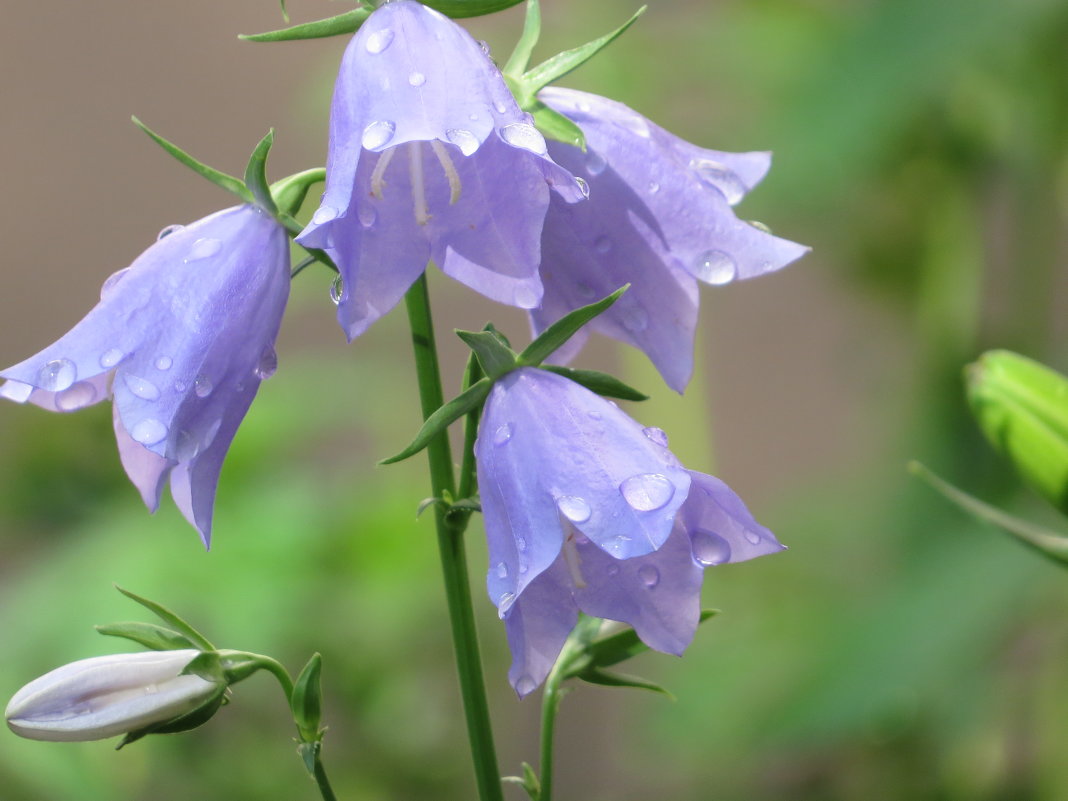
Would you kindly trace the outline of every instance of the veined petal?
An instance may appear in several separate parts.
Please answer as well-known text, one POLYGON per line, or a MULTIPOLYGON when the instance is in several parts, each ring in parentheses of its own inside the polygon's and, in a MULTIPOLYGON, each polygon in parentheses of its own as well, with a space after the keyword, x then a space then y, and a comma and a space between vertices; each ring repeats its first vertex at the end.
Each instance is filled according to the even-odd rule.
POLYGON ((771 531, 757 523, 741 499, 721 480, 713 476, 690 470, 692 482, 690 494, 679 513, 679 521, 690 535, 695 561, 704 566, 744 561, 760 556, 777 552, 785 549, 771 531))

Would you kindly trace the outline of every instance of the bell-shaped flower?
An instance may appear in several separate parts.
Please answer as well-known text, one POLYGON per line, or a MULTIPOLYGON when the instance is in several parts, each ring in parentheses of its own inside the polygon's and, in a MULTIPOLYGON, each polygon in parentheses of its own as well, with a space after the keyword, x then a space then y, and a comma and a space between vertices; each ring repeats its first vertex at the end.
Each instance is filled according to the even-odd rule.
POLYGON ((164 483, 170 478, 172 495, 181 511, 208 544, 217 482, 225 454, 263 379, 273 374, 277 363, 274 346, 290 286, 288 237, 277 221, 249 204, 224 210, 187 226, 170 226, 131 266, 112 275, 102 286, 100 302, 67 334, 31 358, 1 371, 0 396, 60 412, 75 411, 113 396, 115 433, 123 466, 152 512, 157 508, 164 483))
POLYGON ((545 140, 518 106, 489 55, 463 29, 443 15, 412 0, 397 0, 380 6, 360 28, 344 54, 332 102, 326 188, 321 205, 298 240, 303 245, 325 250, 340 268, 343 284, 336 296, 339 321, 351 340, 396 304, 432 259, 445 273, 496 301, 533 309, 541 302, 540 238, 551 186, 566 203, 583 199, 584 185, 548 157, 545 140))
MULTIPOLYGON (((573 206, 552 201, 546 217, 542 241, 543 304, 530 312, 536 333, 567 313, 630 283, 630 289, 620 301, 590 324, 590 328, 645 351, 671 388, 682 393, 692 373, 694 335, 698 310, 698 282, 720 285, 773 272, 802 256, 809 248, 771 235, 761 228, 738 219, 732 209, 763 177, 770 167, 770 153, 759 152, 735 154, 703 149, 681 140, 620 103, 588 93, 553 87, 540 91, 539 99, 577 124, 586 138, 587 151, 553 141, 548 148, 554 160, 589 183, 589 200, 573 206)), ((586 336, 583 331, 556 354, 564 362, 580 348, 586 336)))
POLYGON ((200 652, 194 649, 129 653, 89 658, 62 666, 34 680, 18 691, 8 704, 5 714, 8 725, 17 735, 31 739, 49 741, 90 741, 138 731, 157 724, 165 724, 218 701, 226 684, 209 681, 197 675, 182 675, 182 671, 200 652))

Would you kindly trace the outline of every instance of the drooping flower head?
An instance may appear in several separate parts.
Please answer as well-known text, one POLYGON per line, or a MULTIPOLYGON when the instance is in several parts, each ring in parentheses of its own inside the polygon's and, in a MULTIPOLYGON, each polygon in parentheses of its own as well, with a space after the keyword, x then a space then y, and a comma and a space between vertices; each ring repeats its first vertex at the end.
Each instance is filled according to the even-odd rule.
POLYGON ((518 106, 489 55, 463 29, 444 16, 412 0, 396 0, 378 8, 361 27, 344 54, 332 102, 326 190, 320 207, 297 241, 328 252, 340 268, 343 281, 337 317, 351 340, 397 303, 431 258, 449 275, 494 300, 525 308, 538 306, 543 292, 538 275, 541 230, 552 187, 566 203, 582 199, 582 185, 548 157, 545 141, 518 106))
POLYGON ((772 534, 754 521, 737 496, 716 478, 684 469, 670 451, 663 430, 642 427, 614 405, 565 378, 539 369, 525 368, 511 372, 496 383, 487 400, 476 446, 480 494, 489 548, 488 591, 505 623, 514 660, 508 678, 522 697, 544 681, 580 612, 629 623, 650 647, 678 655, 688 646, 698 622, 703 567, 775 552, 783 548, 772 534))
MULTIPOLYGON (((587 152, 553 141, 548 149, 555 160, 589 182, 590 199, 574 206, 552 202, 544 224, 541 277, 546 290, 542 305, 530 313, 537 333, 562 316, 629 283, 632 287, 620 301, 592 322, 590 328, 644 350, 672 389, 682 392, 692 374, 694 336, 698 307, 698 280, 716 286, 773 272, 802 256, 809 248, 777 237, 736 217, 732 209, 763 177, 770 167, 770 153, 759 152, 735 154, 703 149, 679 139, 622 104, 596 95, 559 88, 546 88, 538 98, 576 123, 586 136, 587 152)), ((558 353, 565 360, 583 346, 584 331, 558 353)))
POLYGON ((171 492, 180 510, 208 544, 217 482, 224 456, 263 379, 273 374, 277 363, 274 344, 289 291, 289 253, 286 232, 275 220, 251 205, 227 209, 184 227, 171 225, 131 266, 112 275, 102 286, 100 302, 68 333, 36 355, 0 372, 7 380, 0 388, 0 396, 61 412, 75 411, 113 396, 115 433, 123 466, 152 512, 156 510, 164 483, 170 476, 171 492))

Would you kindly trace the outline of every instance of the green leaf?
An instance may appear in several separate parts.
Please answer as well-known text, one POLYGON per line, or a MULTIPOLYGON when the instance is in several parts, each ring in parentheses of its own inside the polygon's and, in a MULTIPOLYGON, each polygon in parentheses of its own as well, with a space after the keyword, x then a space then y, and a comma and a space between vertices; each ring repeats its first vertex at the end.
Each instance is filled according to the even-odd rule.
MULTIPOLYGON (((586 647, 586 660, 577 666, 577 670, 569 671, 568 676, 580 676, 588 667, 597 668, 612 666, 649 650, 648 646, 640 639, 633 628, 628 627, 616 633, 589 643, 586 647)), ((719 613, 719 610, 708 609, 700 611, 699 624, 703 623, 719 613)))
POLYGON ((642 6, 628 21, 612 32, 581 46, 556 55, 526 73, 522 79, 522 88, 524 95, 519 104, 526 109, 527 101, 533 100, 539 90, 582 65, 623 33, 647 10, 647 6, 642 6))
POLYGON ((224 687, 228 684, 219 654, 214 651, 206 651, 197 655, 182 671, 180 675, 195 675, 207 681, 216 683, 224 687))
POLYGON ((372 13, 373 9, 362 7, 325 19, 273 31, 249 35, 239 35, 240 39, 255 42, 277 42, 321 38, 354 33, 372 13))
POLYGON ((523 0, 428 0, 424 4, 452 18, 467 18, 485 15, 507 9, 517 4, 523 0))
POLYGON ((650 680, 624 674, 611 673, 591 667, 576 677, 589 683, 614 687, 629 687, 648 690, 662 694, 674 700, 674 696, 667 690, 660 685, 650 680))
POLYGON ((584 325, 610 307, 631 286, 627 284, 601 300, 589 305, 574 310, 551 325, 519 354, 518 361, 519 366, 537 366, 565 343, 584 325))
POLYGON ((286 23, 290 23, 290 18, 286 6, 286 0, 280 0, 280 5, 283 18, 286 23))
POLYGON ((502 71, 505 76, 519 80, 528 68, 533 50, 540 36, 541 28, 541 20, 539 0, 528 0, 522 33, 512 53, 502 71))
POLYGON ((116 747, 118 750, 150 734, 166 734, 183 732, 201 726, 213 717, 225 701, 226 694, 223 688, 218 694, 196 709, 171 720, 151 725, 147 727, 127 733, 116 747))
POLYGON ((597 371, 579 369, 555 365, 541 365, 541 369, 563 376, 602 396, 631 401, 643 401, 650 397, 633 388, 611 375, 597 371))
POLYGON ((250 203, 256 202, 254 196, 240 179, 207 166, 156 133, 143 124, 137 117, 133 115, 132 121, 144 132, 172 156, 184 165, 221 188, 239 197, 243 202, 250 203))
POLYGON ((273 216, 278 216, 278 209, 273 199, 266 175, 266 161, 274 140, 274 131, 272 127, 263 139, 259 142, 251 155, 245 170, 244 183, 253 196, 260 207, 273 216))
POLYGON ((533 768, 526 761, 521 764, 523 772, 523 776, 504 776, 501 781, 519 785, 525 790, 531 801, 539 801, 541 794, 541 785, 540 780, 533 768))
POLYGON ((313 168, 281 179, 270 186, 270 193, 280 212, 287 215, 295 215, 300 209, 310 188, 314 185, 325 181, 325 168, 313 168))
POLYGON ((580 127, 567 117, 563 115, 535 99, 531 107, 526 109, 532 114, 536 126, 543 135, 554 140, 579 148, 585 152, 586 148, 585 136, 580 127))
POLYGON ((155 651, 178 650, 199 647, 190 638, 176 631, 152 623, 132 622, 97 625, 95 630, 102 635, 120 637, 136 642, 145 647, 155 651))
POLYGON ((139 596, 116 585, 116 589, 124 595, 154 613, 166 624, 175 631, 186 636, 196 647, 203 651, 213 651, 214 647, 206 638, 190 625, 177 615, 161 605, 143 597, 139 596))
POLYGON ((489 378, 483 378, 461 394, 438 409, 426 420, 413 441, 401 452, 391 457, 381 460, 378 464, 391 464, 408 458, 422 450, 431 439, 484 400, 493 385, 489 378))
POLYGON ((455 333, 470 347, 477 357, 483 371, 489 378, 496 380, 516 367, 516 355, 496 332, 492 330, 486 330, 475 332, 457 329, 455 333))
POLYGON ((321 739, 321 732, 320 728, 322 704, 320 679, 321 673, 321 655, 316 652, 305 666, 295 682, 291 702, 291 707, 295 722, 304 742, 315 742, 321 739))
POLYGON ((993 525, 1011 534, 1019 541, 1063 567, 1068 565, 1068 537, 1009 514, 978 499, 942 479, 922 464, 914 461, 909 463, 908 468, 911 473, 922 479, 948 499, 979 521, 993 525))

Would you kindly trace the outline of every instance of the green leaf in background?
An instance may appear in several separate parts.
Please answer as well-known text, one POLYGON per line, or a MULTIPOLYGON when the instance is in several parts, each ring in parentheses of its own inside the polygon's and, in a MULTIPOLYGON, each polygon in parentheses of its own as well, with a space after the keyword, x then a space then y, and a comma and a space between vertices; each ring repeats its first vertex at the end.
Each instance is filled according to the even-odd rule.
POLYGON ((190 625, 177 615, 161 605, 146 598, 137 595, 116 585, 117 590, 124 595, 154 613, 173 630, 187 637, 193 645, 203 651, 213 651, 214 647, 206 638, 190 625))

